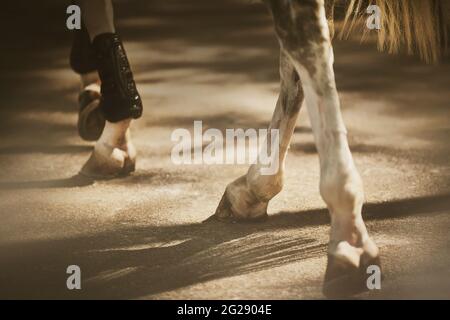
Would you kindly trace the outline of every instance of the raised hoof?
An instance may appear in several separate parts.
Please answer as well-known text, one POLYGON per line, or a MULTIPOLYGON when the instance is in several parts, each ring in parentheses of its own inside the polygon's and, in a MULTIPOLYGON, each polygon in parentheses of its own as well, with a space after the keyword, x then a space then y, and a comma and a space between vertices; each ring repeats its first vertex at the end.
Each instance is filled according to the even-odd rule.
POLYGON ((96 180, 103 180, 117 178, 126 176, 135 171, 135 158, 131 159, 125 151, 117 148, 110 148, 107 153, 94 150, 90 157, 81 169, 80 174, 96 180))
POLYGON ((80 94, 79 99, 79 105, 80 105, 78 117, 78 121, 77 125, 79 134, 82 139, 88 141, 97 141, 100 137, 104 128, 105 124, 105 118, 100 108, 100 101, 101 97, 100 90, 98 87, 98 90, 85 90, 80 94))
POLYGON ((260 203, 248 204, 248 210, 243 214, 237 214, 233 207, 233 206, 227 195, 227 191, 226 190, 214 214, 203 222, 214 221, 229 222, 234 223, 241 222, 248 223, 259 222, 263 221, 268 217, 267 213, 267 209, 268 203, 260 203))
POLYGON ((335 256, 329 254, 323 287, 323 293, 327 298, 338 299, 347 298, 352 296, 369 290, 367 286, 367 280, 370 275, 367 272, 367 268, 371 265, 377 265, 381 269, 380 256, 374 258, 364 259, 364 256, 361 257, 361 263, 359 267, 335 257, 335 256))

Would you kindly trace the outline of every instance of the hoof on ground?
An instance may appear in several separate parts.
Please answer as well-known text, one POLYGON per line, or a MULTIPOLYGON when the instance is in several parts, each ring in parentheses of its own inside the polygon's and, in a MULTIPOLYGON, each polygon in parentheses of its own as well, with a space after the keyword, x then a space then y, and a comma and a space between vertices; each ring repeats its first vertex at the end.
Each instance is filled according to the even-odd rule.
POLYGON ((268 217, 267 213, 267 209, 268 203, 259 203, 248 204, 248 208, 240 211, 244 213, 239 214, 236 209, 234 209, 232 204, 229 198, 226 190, 215 212, 211 217, 210 217, 203 222, 216 221, 235 223, 246 223, 259 222, 264 221, 268 217))
POLYGON ((81 169, 80 174, 96 180, 101 180, 117 178, 126 176, 135 171, 135 158, 130 158, 128 153, 118 148, 108 147, 102 147, 101 150, 95 149, 88 160, 81 169))
POLYGON ((336 299, 344 299, 369 290, 367 286, 367 280, 369 276, 367 273, 367 268, 372 265, 377 265, 381 269, 380 256, 374 258, 364 259, 364 254, 361 258, 360 266, 356 266, 348 262, 329 254, 323 288, 323 293, 327 298, 336 299))

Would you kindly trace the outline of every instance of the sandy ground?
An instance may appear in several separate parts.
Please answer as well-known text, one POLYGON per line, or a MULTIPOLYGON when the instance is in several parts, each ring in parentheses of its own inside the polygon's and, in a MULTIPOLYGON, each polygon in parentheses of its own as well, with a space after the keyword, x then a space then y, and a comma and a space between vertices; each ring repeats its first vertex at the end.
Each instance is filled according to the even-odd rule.
MULTIPOLYGON (((17 27, 2 42, 0 128, 0 298, 27 298, 276 299, 323 298, 321 291, 329 229, 327 212, 318 194, 319 167, 306 110, 302 111, 287 161, 285 189, 270 204, 268 221, 256 224, 200 223, 214 212, 227 183, 246 172, 247 165, 177 166, 170 161, 171 132, 177 128, 192 128, 194 120, 203 120, 205 128, 264 128, 270 119, 277 96, 278 86, 277 62, 278 47, 268 15, 262 7, 229 1, 145 1, 117 2, 118 28, 123 36, 145 106, 145 115, 133 126, 133 137, 140 154, 136 174, 123 179, 95 182, 74 177, 92 150, 92 144, 81 141, 76 132, 78 79, 67 66, 71 35, 64 28, 65 5, 43 1, 41 8, 30 8, 25 0, 6 7, 10 14, 3 22, 17 27), (65 287, 67 265, 80 265, 82 272, 82 291, 70 292, 65 287)), ((426 66, 413 57, 380 55, 371 44, 349 42, 335 42, 336 76, 353 154, 364 181, 367 201, 364 211, 369 230, 382 250, 385 280, 380 291, 363 294, 358 298, 450 298, 450 161, 449 152, 450 122, 450 65, 426 66)))

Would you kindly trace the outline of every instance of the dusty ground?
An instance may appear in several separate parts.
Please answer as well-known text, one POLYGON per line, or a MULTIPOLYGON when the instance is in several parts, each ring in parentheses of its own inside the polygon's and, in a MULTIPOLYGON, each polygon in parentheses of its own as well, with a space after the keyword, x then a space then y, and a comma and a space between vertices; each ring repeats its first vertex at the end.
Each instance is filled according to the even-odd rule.
MULTIPOLYGON (((202 224, 214 211, 227 183, 245 172, 247 166, 174 166, 170 160, 170 133, 177 128, 192 128, 194 120, 203 120, 205 126, 217 128, 263 128, 270 119, 278 91, 277 61, 278 49, 269 18, 262 7, 226 1, 126 1, 119 1, 117 6, 118 26, 124 38, 146 108, 144 117, 134 124, 133 133, 140 157, 136 174, 125 179, 97 182, 74 178, 93 146, 78 139, 76 128, 78 83, 67 62, 71 34, 64 30, 64 5, 42 0, 42 8, 28 8, 29 2, 20 0, 6 8, 11 14, 1 22, 17 27, 2 42, 0 125, 1 129, 0 156, 0 298, 7 298, 213 298, 259 298, 276 299, 322 298, 321 289, 329 227, 327 213, 318 193, 318 161, 306 112, 302 112, 288 158, 285 189, 269 205, 270 218, 266 222, 246 225, 202 224), (82 268, 83 290, 76 292, 65 290, 66 268, 71 263, 82 268)), ((450 117, 449 63, 428 67, 412 57, 394 57, 377 53, 372 46, 338 41, 335 46, 337 80, 353 153, 364 180, 367 200, 365 211, 368 227, 381 249, 386 279, 380 292, 365 294, 360 298, 450 298, 450 160, 449 155, 450 117)))

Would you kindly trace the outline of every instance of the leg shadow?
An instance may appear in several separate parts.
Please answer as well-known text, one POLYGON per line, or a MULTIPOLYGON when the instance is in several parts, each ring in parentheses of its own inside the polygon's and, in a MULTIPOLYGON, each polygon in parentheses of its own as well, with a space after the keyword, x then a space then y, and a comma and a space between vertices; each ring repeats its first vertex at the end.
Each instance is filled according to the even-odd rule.
POLYGON ((68 188, 81 187, 88 186, 94 184, 95 180, 82 175, 78 174, 68 178, 58 179, 53 179, 37 181, 22 181, 0 182, 0 190, 6 190, 29 189, 43 189, 64 188, 68 188))
MULTIPOLYGON (((108 230, 91 234, 84 234, 70 238, 33 240, 28 242, 8 243, 0 244, 0 298, 11 298, 124 299, 146 297, 216 279, 257 272, 308 259, 325 256, 327 243, 314 237, 311 229, 302 232, 302 228, 329 223, 327 209, 316 209, 299 212, 283 212, 272 215, 262 223, 246 224, 229 224, 216 221, 175 225, 124 226, 116 223, 108 230), (67 277, 66 270, 71 263, 80 266, 83 275, 82 290, 77 292, 67 290, 65 286, 67 277), (293 228, 298 232, 284 232, 293 228)), ((408 215, 427 214, 432 218, 433 213, 450 210, 450 193, 424 197, 398 200, 390 202, 367 204, 365 210, 367 220, 384 219, 389 220, 408 215)), ((313 283, 320 290, 321 283, 313 283)))
POLYGON ((29 146, 12 146, 0 148, 0 155, 21 154, 35 153, 54 154, 80 153, 85 152, 93 151, 93 147, 89 145, 72 145, 62 146, 40 145, 31 145, 29 146))

